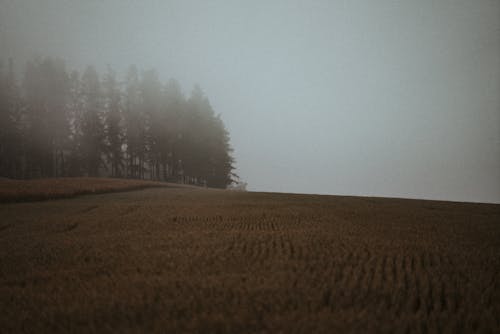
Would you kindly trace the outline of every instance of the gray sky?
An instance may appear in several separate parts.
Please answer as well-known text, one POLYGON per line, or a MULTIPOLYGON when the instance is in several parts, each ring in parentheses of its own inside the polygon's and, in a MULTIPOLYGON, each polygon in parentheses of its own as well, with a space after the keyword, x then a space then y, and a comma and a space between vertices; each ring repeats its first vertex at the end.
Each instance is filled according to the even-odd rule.
POLYGON ((122 73, 130 63, 145 69, 156 68, 164 81, 171 77, 178 78, 187 94, 199 82, 216 111, 221 113, 230 132, 237 162, 237 172, 249 185, 249 190, 334 194, 367 195, 471 201, 500 202, 500 0, 379 1, 166 1, 88 0, 84 1, 28 0, 0 0, 0 58, 15 57, 20 68, 33 55, 62 57, 70 68, 82 69, 90 63, 102 69, 108 63, 122 73))

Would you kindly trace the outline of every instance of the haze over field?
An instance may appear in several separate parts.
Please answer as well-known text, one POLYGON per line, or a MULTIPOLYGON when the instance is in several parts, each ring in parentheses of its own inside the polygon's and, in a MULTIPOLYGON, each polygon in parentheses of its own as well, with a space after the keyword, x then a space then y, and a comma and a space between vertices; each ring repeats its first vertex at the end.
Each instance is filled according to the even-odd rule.
POLYGON ((0 59, 14 58, 17 68, 22 69, 26 61, 37 55, 63 58, 70 68, 84 69, 87 64, 96 65, 102 72, 109 63, 122 75, 131 63, 143 69, 156 68, 165 82, 171 77, 178 78, 187 94, 196 82, 202 87, 216 112, 220 113, 230 133, 238 173, 249 185, 249 190, 428 198, 465 201, 500 202, 500 2, 495 0, 425 1, 274 1, 48 1, 0 0, 0 59))

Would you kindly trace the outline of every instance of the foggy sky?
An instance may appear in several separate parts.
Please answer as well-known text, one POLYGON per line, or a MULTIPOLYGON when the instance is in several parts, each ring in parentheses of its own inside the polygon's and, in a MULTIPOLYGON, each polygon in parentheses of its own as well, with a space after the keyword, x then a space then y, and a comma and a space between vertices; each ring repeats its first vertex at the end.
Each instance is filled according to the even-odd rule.
POLYGON ((102 71, 108 63, 122 74, 131 63, 143 69, 156 68, 164 81, 172 77, 180 80, 186 95, 197 82, 209 98, 215 111, 220 113, 230 133, 238 174, 249 183, 249 190, 333 194, 366 195, 470 201, 500 202, 500 0, 378 1, 124 1, 0 0, 0 58, 14 57, 19 69, 34 55, 65 58, 68 67, 81 70, 90 63, 102 71))

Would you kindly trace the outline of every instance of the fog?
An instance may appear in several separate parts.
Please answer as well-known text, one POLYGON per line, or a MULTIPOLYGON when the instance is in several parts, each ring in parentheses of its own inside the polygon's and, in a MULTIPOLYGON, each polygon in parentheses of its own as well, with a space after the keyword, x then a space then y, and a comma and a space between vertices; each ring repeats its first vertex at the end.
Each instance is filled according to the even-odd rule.
POLYGON ((142 69, 156 68, 164 82, 171 77, 178 79, 187 94, 196 83, 202 87, 214 110, 221 115, 230 133, 238 175, 248 184, 248 190, 266 191, 419 198, 500 203, 500 2, 496 0, 381 1, 111 1, 0 0, 0 60, 12 57, 20 71, 28 60, 37 55, 63 58, 69 68, 83 69, 89 63, 104 71, 108 63, 122 74, 131 63, 142 69))

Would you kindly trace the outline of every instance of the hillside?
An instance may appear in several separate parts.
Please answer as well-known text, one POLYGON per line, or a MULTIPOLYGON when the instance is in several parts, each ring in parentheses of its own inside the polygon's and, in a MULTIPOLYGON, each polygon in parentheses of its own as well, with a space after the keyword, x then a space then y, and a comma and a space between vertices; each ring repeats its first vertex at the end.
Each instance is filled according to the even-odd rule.
POLYGON ((173 183, 151 181, 135 179, 109 178, 87 177, 70 177, 66 178, 48 178, 42 179, 20 180, 4 178, 0 178, 0 203, 4 202, 20 202, 46 200, 55 199, 76 197, 82 195, 126 191, 157 187, 192 187, 192 186, 173 183))
POLYGON ((0 327, 7 332, 204 332, 333 333, 399 332, 417 333, 500 332, 500 205, 375 198, 257 193, 188 188, 161 187, 128 192, 121 192, 39 202, 0 204, 0 327))

